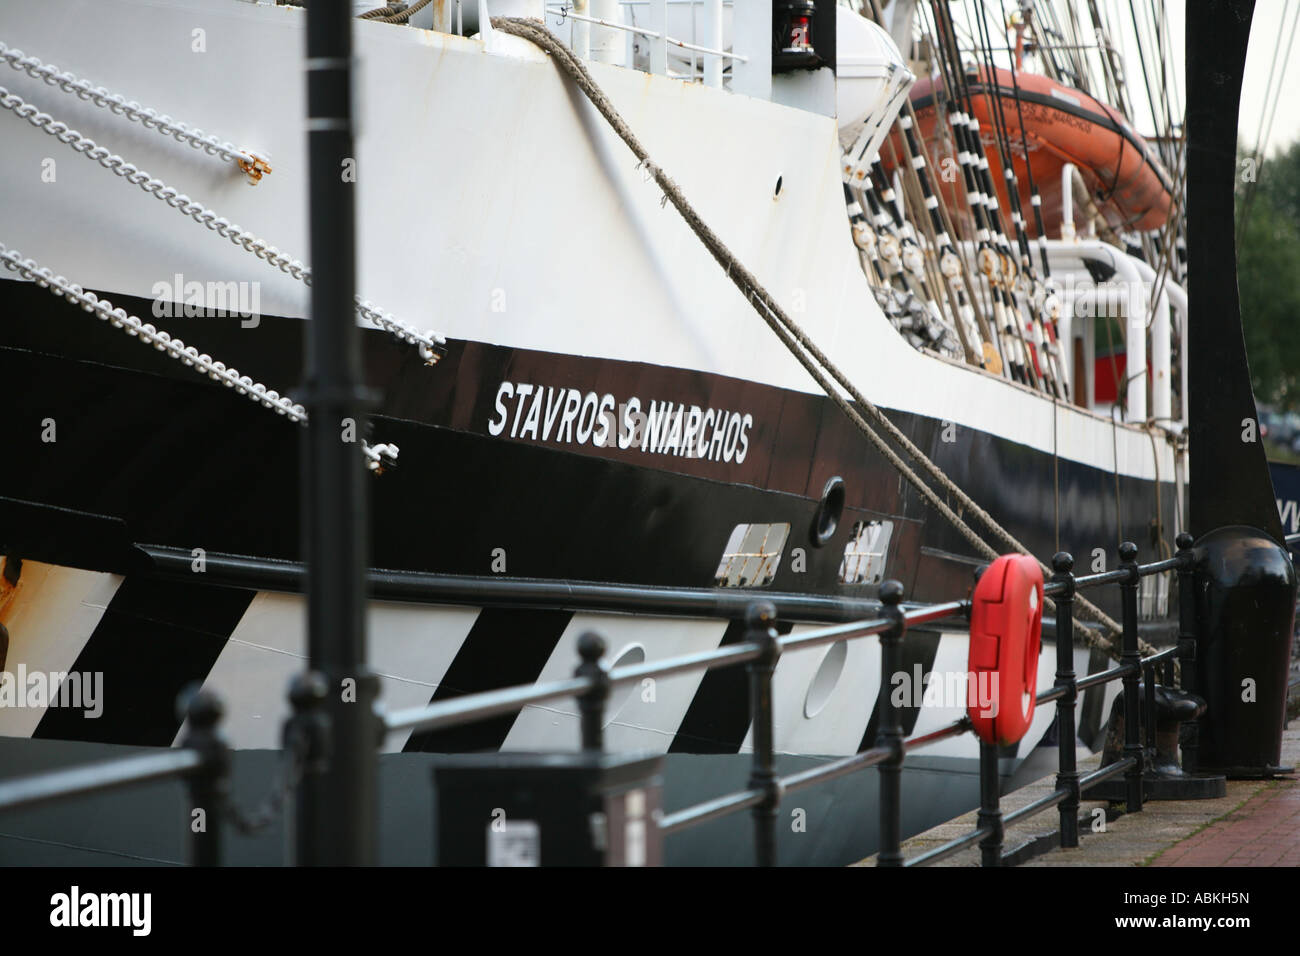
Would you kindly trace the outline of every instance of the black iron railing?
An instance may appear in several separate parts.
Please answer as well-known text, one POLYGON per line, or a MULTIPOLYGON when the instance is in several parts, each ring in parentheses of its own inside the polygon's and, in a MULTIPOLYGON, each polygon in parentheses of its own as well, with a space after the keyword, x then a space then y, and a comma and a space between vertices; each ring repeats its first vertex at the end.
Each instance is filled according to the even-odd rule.
MULTIPOLYGON (((580 663, 573 678, 544 685, 526 685, 466 696, 385 716, 386 731, 441 729, 517 711, 522 707, 574 696, 578 700, 583 750, 603 750, 602 714, 611 690, 617 686, 684 673, 745 664, 749 668, 753 750, 753 762, 747 788, 663 815, 658 826, 665 837, 748 808, 754 817, 757 864, 775 865, 777 812, 783 796, 874 766, 880 771, 880 866, 901 865, 901 773, 907 753, 973 730, 967 717, 931 733, 904 739, 902 709, 891 696, 889 676, 902 670, 902 640, 907 628, 970 614, 969 600, 902 610, 903 586, 890 580, 880 587, 884 609, 877 619, 830 626, 786 637, 776 636, 774 608, 765 601, 752 602, 747 611, 745 641, 725 648, 609 670, 600 662, 606 647, 598 635, 587 633, 579 639, 580 663), (786 776, 776 774, 771 680, 781 653, 867 637, 880 636, 882 663, 878 710, 883 715, 875 745, 864 751, 786 776)), ((980 842, 985 866, 1000 862, 1005 825, 1059 806, 1062 847, 1078 846, 1078 810, 1082 793, 1106 779, 1125 774, 1129 812, 1141 811, 1144 756, 1138 709, 1144 706, 1149 747, 1154 749, 1156 667, 1163 666, 1166 685, 1174 682, 1174 658, 1194 659, 1194 608, 1191 604, 1192 540, 1186 533, 1179 538, 1176 557, 1142 566, 1135 562, 1137 547, 1129 542, 1120 546, 1120 567, 1113 571, 1075 578, 1071 555, 1060 553, 1053 559, 1054 574, 1043 591, 1056 602, 1057 675, 1054 687, 1037 694, 1036 705, 1056 702, 1059 742, 1058 786, 1054 792, 1005 816, 1001 813, 997 747, 980 743, 980 824, 973 832, 905 863, 924 866, 980 842), (1073 672, 1073 605, 1075 592, 1114 583, 1120 585, 1122 613, 1121 663, 1116 667, 1078 680, 1073 672), (1075 763, 1075 707, 1079 691, 1122 679, 1125 691, 1125 739, 1123 760, 1081 777, 1075 763), (1138 582, 1142 577, 1170 571, 1180 573, 1180 637, 1177 645, 1143 659, 1138 650, 1138 582), (1139 700, 1138 682, 1146 674, 1144 699, 1139 700)))
MULTIPOLYGON (((1121 773, 1127 782, 1127 809, 1142 810, 1145 751, 1139 726, 1147 727, 1146 747, 1154 749, 1156 668, 1162 666, 1164 683, 1173 684, 1175 657, 1190 663, 1195 654, 1192 538, 1181 534, 1176 557, 1142 566, 1136 563, 1137 546, 1127 542, 1119 548, 1120 567, 1113 571, 1076 578, 1070 554, 1056 554, 1044 594, 1056 602, 1056 683, 1037 694, 1036 706, 1055 702, 1059 745, 1057 785, 1055 791, 1005 816, 1001 811, 997 746, 980 743, 980 809, 976 830, 905 862, 901 852, 901 774, 908 753, 973 730, 968 717, 922 735, 904 738, 902 706, 891 695, 889 675, 902 671, 902 644, 907 628, 970 615, 968 599, 904 610, 902 584, 889 580, 880 587, 882 609, 875 619, 832 625, 794 635, 777 636, 775 607, 764 601, 751 602, 746 609, 747 634, 742 644, 613 669, 604 664, 605 641, 592 632, 579 637, 579 665, 570 679, 483 692, 382 715, 382 732, 439 730, 518 712, 524 707, 572 697, 578 704, 583 751, 603 751, 603 713, 613 687, 742 664, 749 668, 753 758, 747 788, 663 815, 658 821, 660 836, 672 835, 745 809, 752 813, 757 864, 776 865, 777 810, 786 795, 873 767, 879 767, 880 865, 926 865, 978 843, 984 865, 1000 864, 1005 826, 1057 806, 1062 847, 1078 846, 1078 810, 1083 792, 1121 773), (882 675, 877 708, 882 717, 874 747, 788 775, 777 774, 771 682, 781 653, 872 636, 880 637, 882 675), (1075 708, 1079 692, 1118 679, 1124 683, 1125 737, 1122 760, 1081 776, 1075 762, 1075 708), (1077 679, 1073 667, 1075 593, 1109 584, 1120 585, 1122 613, 1121 662, 1104 672, 1077 679), (1140 578, 1169 571, 1180 574, 1180 635, 1177 645, 1145 658, 1139 654, 1137 601, 1140 578), (1145 693, 1139 701, 1138 682, 1145 673, 1145 693)), ((189 731, 179 748, 156 755, 134 756, 0 783, 0 812, 165 778, 187 779, 194 808, 210 808, 214 819, 192 838, 192 861, 199 865, 217 864, 220 851, 219 812, 225 801, 229 754, 216 729, 221 707, 210 695, 198 693, 188 704, 189 731)), ((307 738, 320 735, 316 695, 295 693, 290 726, 307 738)), ((1184 755, 1195 750, 1195 736, 1184 742, 1184 755)), ((1193 669, 1182 668, 1185 688, 1193 669)))

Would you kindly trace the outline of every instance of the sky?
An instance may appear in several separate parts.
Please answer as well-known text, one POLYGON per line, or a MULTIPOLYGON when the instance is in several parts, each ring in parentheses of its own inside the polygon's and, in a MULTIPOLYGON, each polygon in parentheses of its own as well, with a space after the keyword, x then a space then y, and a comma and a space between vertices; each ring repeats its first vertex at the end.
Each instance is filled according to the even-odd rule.
MULTIPOLYGON (((1267 124, 1266 108, 1271 110, 1281 80, 1282 99, 1275 109, 1265 155, 1288 145, 1300 136, 1300 30, 1294 30, 1293 24, 1300 10, 1300 0, 1256 0, 1248 49, 1239 116, 1239 140, 1245 148, 1253 145, 1261 135, 1261 117, 1267 124), (1272 94, 1265 98, 1275 47, 1277 51, 1277 63, 1273 78, 1272 94), (1297 42, 1289 44, 1291 36, 1296 36, 1297 42), (1290 56, 1284 59, 1290 46, 1290 56)), ((1168 7, 1172 36, 1177 38, 1176 54, 1181 76, 1185 6, 1189 3, 1193 9, 1197 0, 1179 0, 1168 7)))
MULTIPOLYGON (((1284 77, 1281 87, 1282 98, 1274 115, 1271 135, 1267 144, 1266 155, 1278 148, 1284 148, 1300 136, 1300 57, 1300 43, 1290 44, 1290 56, 1284 61, 1289 37, 1295 35, 1293 24, 1300 9, 1300 2, 1279 0, 1257 0, 1247 57, 1247 67, 1243 82, 1242 105, 1239 114, 1239 141, 1246 145, 1255 144, 1261 115, 1265 107, 1265 89, 1276 40, 1281 38, 1276 71, 1284 77), (1284 20, 1286 33, 1282 35, 1284 20)), ((1278 77, 1274 76, 1274 89, 1278 88, 1278 77)))

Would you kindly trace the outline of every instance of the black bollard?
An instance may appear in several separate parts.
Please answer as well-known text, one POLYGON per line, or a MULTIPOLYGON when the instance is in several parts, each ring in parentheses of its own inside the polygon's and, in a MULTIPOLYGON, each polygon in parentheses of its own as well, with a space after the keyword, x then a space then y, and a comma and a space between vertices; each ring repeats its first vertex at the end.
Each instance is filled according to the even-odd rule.
POLYGON ((1198 770, 1235 777, 1270 777, 1279 771, 1296 594, 1296 576, 1288 551, 1264 533, 1250 528, 1235 526, 1216 529, 1197 540, 1195 583, 1197 627, 1195 688, 1209 705, 1199 724, 1196 753, 1198 770))

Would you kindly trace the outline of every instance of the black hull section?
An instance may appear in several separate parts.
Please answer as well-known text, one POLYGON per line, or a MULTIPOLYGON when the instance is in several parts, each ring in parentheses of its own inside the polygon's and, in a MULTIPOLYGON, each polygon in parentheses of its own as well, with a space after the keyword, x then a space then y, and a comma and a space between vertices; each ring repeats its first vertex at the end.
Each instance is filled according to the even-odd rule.
MULTIPOLYGON (((399 466, 371 482, 372 566, 400 571, 710 588, 728 535, 741 522, 790 522, 791 533, 771 591, 871 598, 874 585, 839 585, 836 574, 853 521, 883 518, 895 522, 886 575, 903 580, 910 600, 946 600, 966 593, 977 561, 966 542, 891 470, 827 399, 704 373, 459 342, 439 366, 427 369, 414 354, 374 332, 365 335, 367 378, 382 396, 373 418, 373 440, 400 446, 399 466), (743 464, 611 448, 540 443, 487 434, 499 381, 528 381, 670 398, 675 402, 753 411, 749 453, 743 464), (823 484, 837 473, 845 479, 848 501, 838 531, 825 548, 811 547, 808 536, 823 484), (806 551, 805 568, 790 559, 795 546, 806 551)), ((58 563, 87 563, 88 540, 105 535, 182 549, 290 560, 300 557, 298 459, 303 430, 28 283, 4 282, 5 321, 0 328, 0 367, 8 440, 0 475, 0 497, 84 513, 34 521, 31 510, 0 502, 0 545, 18 554, 58 563), (52 420, 56 441, 42 440, 52 420)), ((1112 556, 1120 536, 1135 540, 1143 561, 1158 556, 1158 529, 1168 541, 1175 531, 1173 482, 1161 482, 1159 525, 1155 482, 1113 476, 1113 472, 1061 459, 990 434, 892 410, 889 415, 939 466, 1039 556, 1070 549, 1084 563, 1098 547, 1112 556)), ((274 388, 293 394, 300 372, 302 322, 265 317, 251 330, 228 318, 168 318, 158 324, 274 388)), ((115 296, 115 304, 148 318, 151 302, 115 296)))

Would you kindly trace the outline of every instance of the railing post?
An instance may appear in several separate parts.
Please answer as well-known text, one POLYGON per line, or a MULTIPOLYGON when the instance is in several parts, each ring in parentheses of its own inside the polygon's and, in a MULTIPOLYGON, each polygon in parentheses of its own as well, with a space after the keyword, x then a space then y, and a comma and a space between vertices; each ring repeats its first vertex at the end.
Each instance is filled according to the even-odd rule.
POLYGON ((1156 748, 1156 707, 1155 692, 1156 676, 1155 665, 1149 664, 1144 666, 1143 695, 1145 738, 1145 752, 1153 761, 1156 748))
MULTIPOLYGON (((719 52, 725 48, 723 32, 723 0, 705 0, 704 9, 705 39, 703 44, 719 52)), ((721 55, 705 54, 703 62, 703 79, 706 86, 721 88, 723 84, 724 59, 721 55)))
POLYGON ((776 866, 776 826, 782 790, 775 768, 772 679, 780 653, 779 639, 774 625, 776 615, 775 608, 769 601, 751 603, 746 612, 746 641, 761 646, 760 656, 748 664, 751 711, 753 726, 753 759, 749 788, 765 791, 764 800, 752 808, 755 837, 756 864, 761 867, 776 866))
POLYGON ((901 712, 894 702, 892 676, 902 671, 902 643, 906 625, 900 605, 904 589, 900 581, 890 579, 880 586, 880 599, 884 606, 883 614, 892 620, 891 627, 880 634, 882 664, 877 712, 882 715, 877 736, 877 745, 891 749, 891 756, 879 765, 880 849, 877 856, 877 866, 901 866, 903 861, 901 850, 901 774, 904 756, 901 712))
POLYGON ((191 865, 205 867, 220 866, 222 824, 229 766, 229 750, 216 728, 223 714, 223 708, 218 698, 209 691, 186 689, 178 702, 178 709, 187 721, 187 732, 181 743, 182 749, 194 749, 203 760, 203 766, 187 778, 191 809, 188 822, 191 833, 191 865))
POLYGON ((581 661, 575 670, 575 677, 588 677, 594 680, 592 688, 578 696, 581 731, 581 747, 583 751, 599 752, 603 750, 603 735, 604 713, 610 693, 610 682, 608 669, 600 662, 606 650, 605 640, 593 632, 585 632, 579 637, 577 646, 581 661))
POLYGON ((1137 623, 1137 603, 1140 577, 1136 560, 1137 546, 1131 542, 1124 542, 1119 547, 1120 566, 1128 571, 1128 577, 1120 582, 1122 611, 1122 646, 1121 663, 1130 669, 1123 678, 1125 727, 1124 757, 1134 759, 1134 764, 1125 772, 1128 812, 1142 811, 1142 779, 1144 756, 1139 727, 1140 711, 1138 688, 1141 660, 1138 644, 1137 623))
MULTIPOLYGON (((1178 548, 1179 628, 1178 651, 1181 676, 1181 689, 1189 693, 1196 693, 1196 644, 1197 638, 1194 569, 1193 535, 1184 531, 1177 536, 1176 543, 1178 548)), ((1189 721, 1180 729, 1183 766, 1186 773, 1196 773, 1198 765, 1198 739, 1199 727, 1197 721, 1189 721)))
POLYGON ((649 72, 658 75, 667 75, 668 70, 667 51, 668 8, 667 0, 649 0, 650 29, 659 35, 650 39, 649 49, 650 53, 649 72))
POLYGON ((353 4, 343 0, 315 0, 306 7, 307 190, 312 281, 301 398, 311 417, 302 439, 300 460, 302 553, 307 562, 306 599, 308 666, 324 675, 332 691, 324 705, 330 717, 331 761, 321 772, 303 780, 299 796, 299 818, 313 849, 299 853, 307 865, 373 865, 378 837, 378 766, 374 704, 380 684, 366 662, 366 568, 369 555, 368 473, 360 443, 345 437, 349 424, 363 434, 369 397, 362 368, 361 334, 355 315, 355 185, 340 173, 356 155, 353 124, 353 4))
POLYGON ((1059 768, 1055 788, 1070 792, 1058 807, 1061 848, 1073 848, 1079 846, 1078 811, 1080 803, 1079 775, 1076 762, 1076 710, 1077 700, 1076 677, 1073 667, 1073 608, 1075 592, 1075 579, 1072 571, 1074 558, 1069 553, 1059 552, 1052 558, 1053 574, 1052 581, 1062 583, 1063 589, 1056 598, 1056 642, 1057 666, 1055 686, 1068 688, 1056 702, 1059 768))
POLYGON ((981 867, 1000 867, 1004 838, 1004 828, 1000 805, 1000 785, 998 769, 998 748, 996 744, 981 742, 979 762, 980 794, 981 803, 977 818, 978 828, 990 827, 992 833, 979 842, 981 853, 981 867))
MULTIPOLYGON (((283 728, 284 749, 300 761, 301 771, 300 789, 310 785, 313 780, 318 781, 329 765, 329 750, 331 717, 324 706, 328 691, 327 679, 320 672, 308 670, 297 674, 291 679, 288 694, 292 711, 283 728)), ((294 865, 320 866, 326 851, 319 843, 318 829, 313 825, 311 814, 302 812, 302 800, 295 820, 294 865)))

